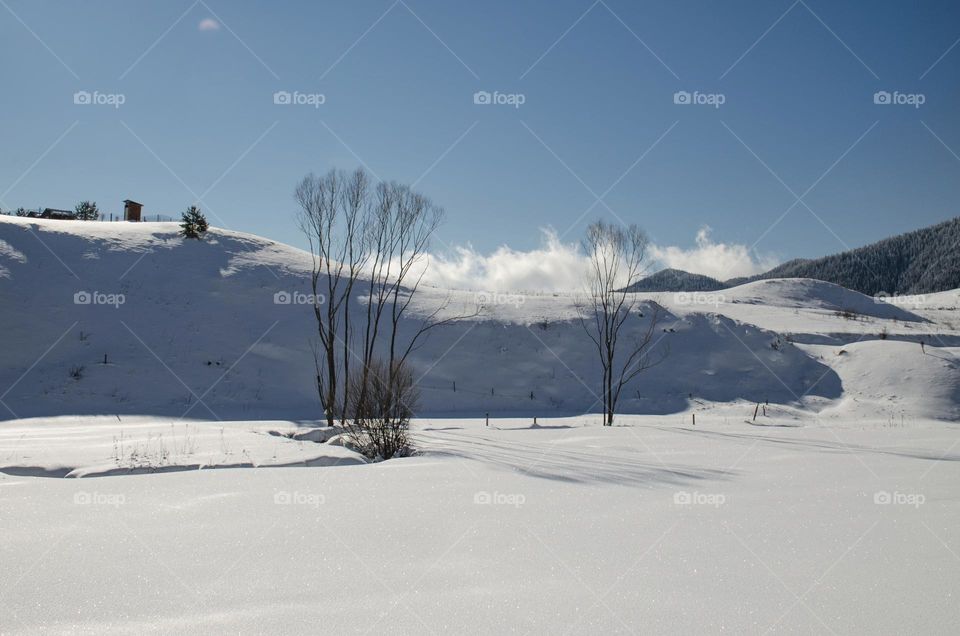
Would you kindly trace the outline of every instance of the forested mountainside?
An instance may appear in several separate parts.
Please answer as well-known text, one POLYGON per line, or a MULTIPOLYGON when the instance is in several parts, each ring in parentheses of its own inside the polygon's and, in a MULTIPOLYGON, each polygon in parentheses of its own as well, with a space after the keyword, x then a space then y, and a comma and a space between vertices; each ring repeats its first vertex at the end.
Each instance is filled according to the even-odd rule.
POLYGON ((837 254, 815 259, 794 259, 756 276, 732 279, 721 283, 709 277, 676 270, 667 269, 639 281, 632 287, 632 291, 707 291, 732 287, 757 280, 780 278, 812 278, 832 283, 872 296, 880 294, 918 294, 938 292, 960 287, 960 217, 936 225, 888 238, 866 246, 837 254))

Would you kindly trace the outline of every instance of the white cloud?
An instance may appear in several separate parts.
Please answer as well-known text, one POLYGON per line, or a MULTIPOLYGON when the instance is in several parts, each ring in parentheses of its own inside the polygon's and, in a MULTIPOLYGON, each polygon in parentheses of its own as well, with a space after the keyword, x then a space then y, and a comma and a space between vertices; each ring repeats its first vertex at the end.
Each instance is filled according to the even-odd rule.
POLYGON ((576 244, 562 244, 553 228, 543 228, 541 246, 529 251, 518 251, 503 245, 488 255, 481 254, 469 245, 455 248, 455 253, 450 256, 431 255, 425 279, 428 283, 439 287, 493 291, 525 291, 529 292, 575 290, 580 288, 585 270, 586 261, 576 244))
MULTIPOLYGON (((510 292, 533 292, 578 291, 583 289, 588 263, 577 242, 563 243, 552 228, 541 228, 541 246, 529 251, 517 251, 505 245, 488 254, 481 254, 470 245, 456 247, 452 255, 431 254, 426 263, 425 283, 443 288, 510 292)), ((746 245, 715 243, 710 237, 711 228, 704 226, 696 235, 694 247, 685 249, 681 247, 650 245, 650 257, 654 261, 648 272, 653 273, 663 268, 674 268, 714 277, 722 280, 759 273, 777 265, 777 260, 768 256, 754 258, 746 245)))
POLYGON ((220 25, 219 22, 212 18, 205 18, 199 22, 198 27, 199 31, 216 31, 220 29, 220 25))
POLYGON ((697 231, 695 247, 687 249, 674 246, 651 246, 651 256, 668 268, 680 269, 688 272, 707 275, 720 280, 757 274, 770 269, 779 262, 770 255, 754 257, 747 246, 740 244, 714 243, 710 237, 711 229, 708 225, 697 231))

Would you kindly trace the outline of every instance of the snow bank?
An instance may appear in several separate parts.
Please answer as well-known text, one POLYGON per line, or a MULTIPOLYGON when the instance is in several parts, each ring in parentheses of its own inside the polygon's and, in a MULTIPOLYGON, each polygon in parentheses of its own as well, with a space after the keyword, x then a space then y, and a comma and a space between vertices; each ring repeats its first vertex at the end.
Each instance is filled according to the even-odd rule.
POLYGON ((219 422, 129 417, 65 416, 50 418, 28 418, 0 427, 0 472, 15 475, 66 477, 81 477, 210 469, 215 468, 348 465, 366 463, 365 457, 343 447, 313 442, 310 438, 323 439, 322 429, 304 429, 290 422, 274 421, 250 422, 219 422))

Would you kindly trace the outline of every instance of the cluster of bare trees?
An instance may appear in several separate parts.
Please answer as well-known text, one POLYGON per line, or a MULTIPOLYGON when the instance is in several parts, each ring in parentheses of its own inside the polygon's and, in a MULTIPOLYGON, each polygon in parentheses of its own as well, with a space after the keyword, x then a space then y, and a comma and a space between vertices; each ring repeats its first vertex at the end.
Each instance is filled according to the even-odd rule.
POLYGON ((402 329, 404 318, 423 278, 430 237, 443 219, 443 209, 409 187, 395 182, 373 183, 366 172, 360 169, 350 173, 333 170, 322 176, 307 175, 295 189, 301 228, 307 237, 313 259, 312 286, 315 298, 325 298, 325 303, 313 305, 317 327, 317 337, 314 348, 318 394, 329 426, 339 424, 369 455, 388 458, 406 448, 409 421, 417 404, 418 391, 407 359, 432 329, 466 316, 440 317, 446 308, 444 302, 419 322, 402 329))
MULTIPOLYGON (((432 329, 480 312, 442 317, 448 304, 442 303, 420 321, 404 320, 424 276, 429 239, 443 219, 443 210, 428 198, 395 181, 374 183, 364 170, 349 173, 333 170, 322 176, 307 175, 296 188, 300 225, 308 240, 313 260, 311 283, 315 298, 325 298, 325 303, 313 303, 317 332, 314 344, 317 389, 328 426, 340 425, 369 456, 390 457, 407 448, 407 431, 420 394, 408 358, 432 329)), ((664 310, 655 302, 647 304, 648 317, 629 288, 646 274, 649 240, 637 226, 621 227, 599 221, 589 226, 582 245, 590 266, 586 300, 578 304, 580 323, 595 347, 602 372, 603 424, 611 426, 624 387, 646 370, 664 360, 668 350, 654 338, 664 310)))
POLYGON ((646 317, 642 312, 636 296, 628 290, 647 273, 649 241, 644 232, 634 225, 623 227, 597 221, 588 227, 582 246, 589 262, 586 300, 578 304, 580 324, 595 346, 602 371, 602 394, 604 425, 612 426, 617 405, 624 387, 640 374, 664 360, 668 352, 666 345, 658 346, 659 341, 654 339, 656 328, 663 315, 663 308, 656 302, 649 303, 646 317), (633 330, 633 324, 646 318, 648 326, 633 330))

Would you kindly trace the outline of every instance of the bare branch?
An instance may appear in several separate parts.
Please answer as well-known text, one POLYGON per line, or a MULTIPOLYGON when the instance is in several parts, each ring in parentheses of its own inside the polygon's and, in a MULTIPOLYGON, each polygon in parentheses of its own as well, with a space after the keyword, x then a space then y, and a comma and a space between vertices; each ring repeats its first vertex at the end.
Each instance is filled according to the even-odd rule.
POLYGON ((662 361, 649 357, 656 325, 660 318, 662 308, 655 304, 646 332, 628 344, 621 344, 621 330, 626 326, 629 332, 632 322, 640 317, 637 311, 637 297, 628 290, 644 275, 647 264, 648 238, 637 226, 621 227, 598 221, 588 227, 581 245, 589 260, 589 274, 587 282, 587 292, 590 300, 589 307, 579 302, 577 308, 580 324, 596 347, 602 370, 602 398, 605 425, 612 425, 617 404, 623 387, 641 373, 662 361))

